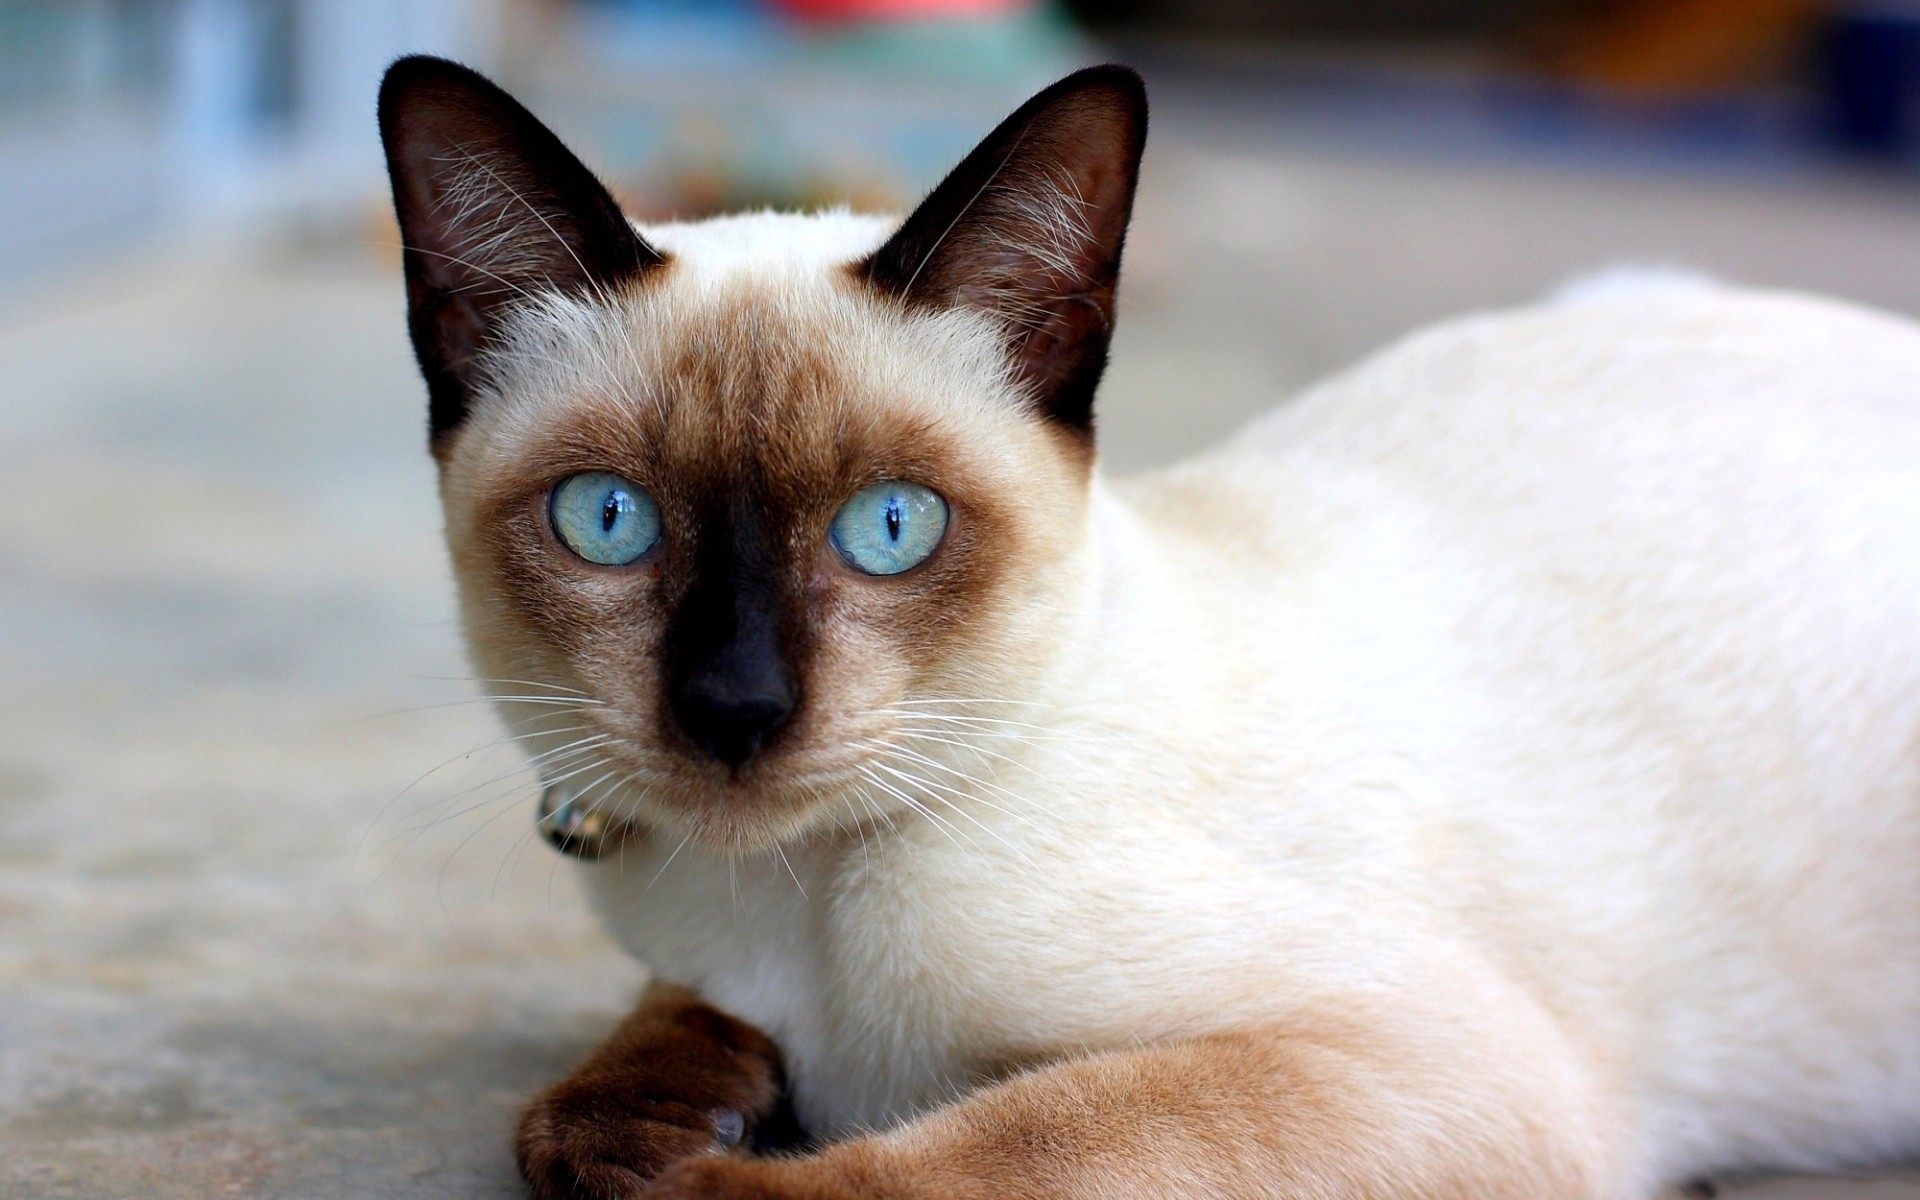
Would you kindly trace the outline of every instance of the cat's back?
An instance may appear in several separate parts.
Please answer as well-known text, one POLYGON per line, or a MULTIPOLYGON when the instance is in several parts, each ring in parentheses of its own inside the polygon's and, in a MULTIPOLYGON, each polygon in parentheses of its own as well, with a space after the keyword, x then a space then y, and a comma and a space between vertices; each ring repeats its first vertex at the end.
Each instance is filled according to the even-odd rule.
POLYGON ((1822 590, 1856 586, 1903 605, 1907 624, 1920 623, 1912 599, 1920 586, 1920 323, 1840 302, 1804 295, 1731 289, 1702 281, 1655 279, 1521 310, 1463 319, 1417 334, 1277 408, 1212 453, 1121 487, 1137 509, 1182 540, 1229 524, 1183 527, 1181 514, 1198 508, 1234 514, 1233 557, 1252 571, 1297 575, 1362 547, 1444 572, 1467 569, 1611 590, 1617 599, 1726 596, 1752 585, 1777 590, 1810 571, 1854 566, 1817 582, 1822 590))
MULTIPOLYGON (((1702 872, 1748 888, 1761 861, 1790 874, 1763 846, 1737 847, 1761 829, 1802 831, 1811 854, 1877 853, 1851 831, 1881 830, 1878 851, 1903 857, 1887 881, 1920 873, 1920 324, 1835 301, 1690 283, 1626 290, 1450 323, 1412 337, 1269 413, 1216 452, 1116 489, 1160 554, 1168 607, 1209 642, 1208 656, 1267 684, 1234 692, 1250 739, 1304 707, 1367 755, 1414 763, 1413 804, 1474 805, 1477 820, 1520 831, 1550 828, 1627 860, 1655 851, 1672 816, 1698 811, 1727 853, 1702 845, 1702 872)), ((1538 861, 1560 865, 1560 850, 1545 846, 1538 861)))
POLYGON ((1464 670, 1492 688, 1547 689, 1616 711, 1664 704, 1663 721, 1719 728, 1752 718, 1735 691, 1772 691, 1782 726, 1788 710, 1831 711, 1838 700, 1910 713, 1920 699, 1920 323, 1836 301, 1683 281, 1661 281, 1443 325, 1412 337, 1262 417, 1219 451, 1121 488, 1162 542, 1236 580, 1220 613, 1231 630, 1235 607, 1294 608, 1294 620, 1259 620, 1253 640, 1289 651, 1287 627, 1326 630, 1357 645, 1417 625, 1411 659, 1436 646, 1436 686, 1451 690, 1464 670))
POLYGON ((1261 470, 1268 464, 1311 472, 1360 473, 1448 504, 1481 506, 1490 518, 1522 502, 1533 516, 1631 518, 1634 503, 1687 501, 1711 521, 1716 498, 1793 491, 1835 498, 1882 469, 1913 479, 1920 446, 1920 323, 1834 300, 1790 293, 1739 290, 1696 280, 1655 278, 1524 309, 1452 321, 1408 338, 1257 420, 1220 451, 1173 473, 1261 470))

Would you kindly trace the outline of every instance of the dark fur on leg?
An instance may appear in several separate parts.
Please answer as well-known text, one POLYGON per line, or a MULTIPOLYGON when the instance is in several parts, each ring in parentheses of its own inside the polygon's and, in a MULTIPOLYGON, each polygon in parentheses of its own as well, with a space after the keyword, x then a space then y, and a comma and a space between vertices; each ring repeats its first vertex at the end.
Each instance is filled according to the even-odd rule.
POLYGON ((536 1097, 524 1112, 515 1142, 519 1167, 536 1200, 613 1200, 641 1195, 648 1182, 677 1161, 735 1150, 803 1146, 806 1140, 787 1103, 778 1048, 764 1033, 708 1006, 683 989, 656 986, 607 1041, 563 1081, 536 1097))

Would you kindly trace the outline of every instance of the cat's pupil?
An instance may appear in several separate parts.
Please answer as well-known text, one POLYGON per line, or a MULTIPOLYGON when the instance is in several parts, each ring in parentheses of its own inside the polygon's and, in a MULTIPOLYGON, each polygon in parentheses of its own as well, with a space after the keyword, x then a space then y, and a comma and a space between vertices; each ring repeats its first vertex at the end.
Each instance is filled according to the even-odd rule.
POLYGON ((619 517, 622 509, 621 494, 617 492, 610 492, 603 505, 602 518, 603 532, 611 532, 619 517))
POLYGON ((899 498, 889 498, 885 511, 885 521, 889 539, 897 542, 900 536, 902 521, 902 507, 899 498))

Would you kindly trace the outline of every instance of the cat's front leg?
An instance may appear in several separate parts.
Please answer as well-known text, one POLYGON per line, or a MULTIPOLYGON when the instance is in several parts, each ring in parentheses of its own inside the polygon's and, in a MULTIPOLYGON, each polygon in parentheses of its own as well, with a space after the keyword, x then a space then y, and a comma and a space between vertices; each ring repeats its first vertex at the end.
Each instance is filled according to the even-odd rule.
POLYGON ((1618 1182, 1614 1129, 1565 1062, 1542 1062, 1531 1047, 1488 1039, 1469 1055, 1455 1038, 1406 1040, 1337 1024, 1314 1031, 1268 1030, 1200 1038, 1068 1061, 990 1088, 892 1133, 839 1143, 810 1158, 689 1160, 669 1169, 646 1194, 647 1200, 1290 1200, 1340 1197, 1358 1200, 1597 1200, 1633 1194, 1618 1182))
POLYGON ((621 1200, 641 1194, 649 1181, 679 1160, 722 1152, 757 1141, 797 1139, 784 1103, 782 1070, 777 1046, 762 1032, 715 1009, 684 989, 655 984, 610 1037, 564 1080, 536 1097, 523 1113, 515 1142, 519 1167, 536 1200, 621 1200))

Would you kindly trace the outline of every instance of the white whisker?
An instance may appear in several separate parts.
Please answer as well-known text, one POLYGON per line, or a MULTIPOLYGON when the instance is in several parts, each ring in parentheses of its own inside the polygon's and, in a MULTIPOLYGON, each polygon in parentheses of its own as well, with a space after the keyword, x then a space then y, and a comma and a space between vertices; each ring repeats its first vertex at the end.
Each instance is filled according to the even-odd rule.
MULTIPOLYGON (((857 765, 856 770, 872 784, 897 799, 930 821, 946 835, 956 848, 962 848, 957 829, 915 798, 872 773, 866 765, 857 765)), ((969 836, 968 843, 973 844, 969 836)))
POLYGON ((693 832, 688 832, 680 841, 641 891, 640 895, 642 900, 677 858, 682 850, 689 844, 693 837, 693 832))
POLYGON ((780 844, 776 842, 773 846, 774 852, 794 883, 801 896, 803 901, 808 899, 806 891, 791 863, 780 844))
MULTIPOLYGON (((1026 798, 997 783, 973 775, 955 766, 928 755, 924 755, 899 745, 887 747, 889 754, 941 771, 958 779, 964 783, 993 791, 1012 803, 1026 807, 1028 803, 1026 798)), ((1030 818, 1016 811, 1003 808, 981 797, 973 796, 979 802, 1018 820, 1031 824, 1030 818)))
POLYGON ((918 787, 929 799, 943 804, 951 811, 971 823, 1031 866, 1032 862, 1019 847, 948 797, 955 796, 981 803, 1002 812, 1006 811, 978 798, 881 762, 874 762, 872 766, 911 786, 918 787))

